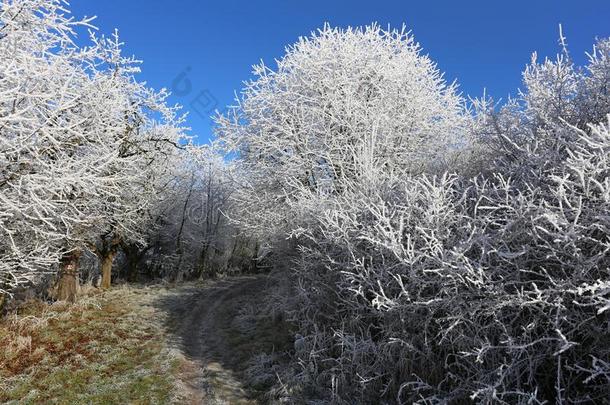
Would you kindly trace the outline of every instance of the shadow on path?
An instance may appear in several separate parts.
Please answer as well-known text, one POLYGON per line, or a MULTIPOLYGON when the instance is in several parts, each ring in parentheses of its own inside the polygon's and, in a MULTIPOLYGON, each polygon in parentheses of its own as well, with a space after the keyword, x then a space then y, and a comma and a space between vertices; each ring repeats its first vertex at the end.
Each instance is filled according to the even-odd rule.
POLYGON ((260 311, 262 299, 269 284, 265 276, 243 276, 228 279, 208 282, 199 285, 189 284, 177 287, 173 293, 159 299, 154 305, 168 315, 166 325, 175 345, 192 363, 193 367, 185 372, 184 382, 191 393, 192 403, 221 404, 252 404, 263 403, 264 393, 249 386, 244 372, 249 362, 258 354, 287 350, 291 345, 290 335, 285 325, 264 323, 260 325, 256 320, 256 310, 260 311), (248 313, 254 316, 248 317, 248 313))

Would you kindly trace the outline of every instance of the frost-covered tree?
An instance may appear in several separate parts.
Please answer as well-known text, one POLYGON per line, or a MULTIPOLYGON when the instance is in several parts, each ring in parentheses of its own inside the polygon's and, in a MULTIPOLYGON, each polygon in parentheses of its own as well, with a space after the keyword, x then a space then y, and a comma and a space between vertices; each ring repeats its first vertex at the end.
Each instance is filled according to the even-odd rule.
POLYGON ((105 147, 110 158, 105 168, 104 176, 115 178, 115 189, 111 199, 104 200, 104 204, 98 208, 105 219, 97 229, 87 228, 89 245, 98 256, 102 265, 102 288, 109 288, 113 259, 121 245, 129 243, 142 243, 142 236, 150 225, 151 217, 149 210, 167 196, 167 185, 175 175, 182 159, 186 159, 192 148, 186 144, 187 140, 182 127, 183 118, 177 115, 177 108, 167 106, 166 99, 168 95, 164 90, 158 93, 151 90, 134 78, 134 74, 139 72, 137 62, 121 55, 121 45, 116 35, 110 40, 93 38, 96 45, 103 50, 100 58, 105 70, 95 72, 93 78, 102 80, 97 95, 106 98, 105 112, 109 113, 105 118, 112 127, 106 128, 103 122, 96 123, 93 128, 105 130, 105 147), (181 154, 178 149, 184 149, 181 154))
POLYGON ((28 281, 40 268, 49 268, 62 257, 61 244, 67 235, 58 225, 64 224, 68 233, 74 223, 83 223, 87 220, 76 200, 70 197, 79 194, 78 181, 87 182, 87 177, 75 178, 62 171, 77 173, 78 158, 74 151, 81 136, 77 129, 82 122, 74 112, 79 110, 83 87, 88 84, 84 70, 77 67, 84 56, 71 42, 74 26, 87 23, 73 21, 67 18, 59 2, 13 1, 2 3, 0 53, 2 98, 0 102, 2 122, 0 140, 2 144, 0 193, 2 222, 0 226, 3 234, 0 240, 2 288, 6 289, 28 281))
MULTIPOLYGON (((131 245, 127 249, 136 261, 149 263, 148 269, 140 268, 151 276, 171 279, 198 278, 213 276, 231 271, 236 267, 240 269, 252 258, 243 254, 242 240, 237 229, 230 223, 227 216, 233 216, 234 204, 230 199, 236 180, 232 162, 227 162, 212 147, 203 146, 190 149, 175 166, 174 175, 163 194, 163 198, 155 207, 155 221, 144 234, 145 244, 139 249, 131 245)), ((131 262, 133 271, 138 263, 131 262)))
POLYGON ((189 213, 195 234, 193 238, 198 245, 199 255, 196 262, 197 264, 196 273, 198 277, 213 276, 229 267, 232 254, 236 241, 236 229, 229 224, 227 216, 233 208, 230 198, 233 192, 234 178, 234 168, 232 162, 225 162, 223 158, 212 149, 201 155, 197 160, 200 176, 200 183, 198 189, 196 202, 189 213))
MULTIPOLYGON (((90 47, 79 47, 74 43, 76 27, 89 25, 89 20, 79 21, 69 18, 64 2, 56 0, 15 0, 2 3, 0 18, 0 136, 0 232, 0 272, 3 291, 30 281, 43 271, 51 271, 58 263, 62 274, 59 290, 60 298, 74 298, 78 280, 77 267, 80 251, 94 247, 107 238, 137 238, 147 206, 153 200, 165 167, 164 161, 184 139, 175 109, 165 106, 166 94, 153 92, 134 79, 137 68, 133 59, 121 56, 118 38, 93 38, 90 47)), ((104 282, 110 283, 108 270, 104 282)))
POLYGON ((238 188, 246 193, 241 200, 252 202, 249 211, 266 213, 252 217, 249 225, 267 235, 275 229, 290 229, 284 222, 291 217, 286 213, 287 201, 295 198, 295 192, 303 186, 315 193, 331 194, 342 192, 344 179, 353 179, 364 175, 370 166, 383 166, 387 172, 407 169, 411 172, 420 172, 444 166, 451 149, 457 149, 464 143, 462 99, 457 95, 455 85, 447 85, 436 66, 422 51, 411 35, 395 30, 386 31, 375 25, 363 28, 332 28, 327 26, 287 48, 285 57, 277 61, 277 69, 273 70, 262 63, 254 67, 255 79, 247 83, 237 104, 227 115, 218 117, 217 134, 227 150, 238 155, 245 183, 238 188))

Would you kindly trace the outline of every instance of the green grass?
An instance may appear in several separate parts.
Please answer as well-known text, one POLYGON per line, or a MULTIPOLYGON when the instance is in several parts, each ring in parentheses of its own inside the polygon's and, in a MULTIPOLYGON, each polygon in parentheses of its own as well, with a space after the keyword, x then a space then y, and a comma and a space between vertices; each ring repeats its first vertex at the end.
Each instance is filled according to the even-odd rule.
POLYGON ((120 288, 114 291, 85 298, 73 305, 29 302, 13 314, 0 321, 0 390, 0 403, 47 404, 109 404, 118 403, 141 404, 162 404, 174 402, 176 379, 181 360, 168 348, 160 314, 149 304, 156 291, 146 288, 120 288))

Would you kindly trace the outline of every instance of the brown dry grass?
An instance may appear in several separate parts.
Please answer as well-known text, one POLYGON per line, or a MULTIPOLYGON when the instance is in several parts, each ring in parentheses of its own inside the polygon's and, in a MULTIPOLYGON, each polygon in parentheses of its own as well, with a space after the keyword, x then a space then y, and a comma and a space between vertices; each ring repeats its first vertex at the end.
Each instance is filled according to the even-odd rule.
POLYGON ((84 297, 74 304, 29 301, 0 321, 0 402, 76 404, 83 403, 159 403, 182 402, 177 388, 177 375, 184 359, 168 346, 163 325, 163 315, 151 305, 152 301, 167 290, 160 287, 121 287, 106 293, 94 293, 84 297))

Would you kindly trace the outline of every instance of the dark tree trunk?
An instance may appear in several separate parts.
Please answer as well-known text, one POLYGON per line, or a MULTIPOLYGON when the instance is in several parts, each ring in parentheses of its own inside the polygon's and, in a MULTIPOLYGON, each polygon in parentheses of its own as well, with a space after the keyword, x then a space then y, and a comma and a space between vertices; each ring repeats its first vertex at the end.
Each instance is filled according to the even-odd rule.
POLYGON ((253 273, 257 273, 258 271, 258 259, 259 243, 257 239, 255 242, 253 254, 250 263, 249 268, 249 272, 253 273))
POLYGON ((195 183, 195 176, 194 171, 192 174, 188 192, 183 206, 182 213, 182 217, 178 233, 176 239, 176 244, 175 251, 178 256, 178 262, 175 275, 171 278, 175 281, 180 277, 184 251, 183 252, 182 239, 183 235, 184 227, 187 217, 187 211, 188 207, 192 194, 195 183))

